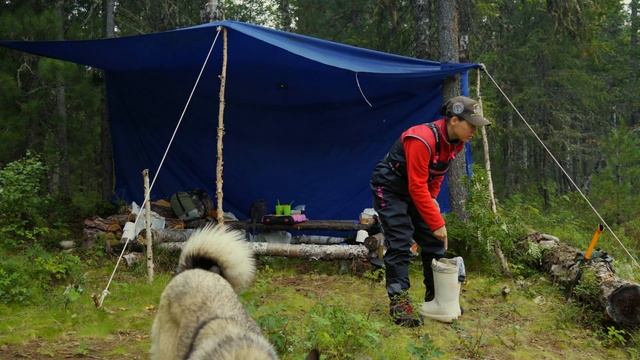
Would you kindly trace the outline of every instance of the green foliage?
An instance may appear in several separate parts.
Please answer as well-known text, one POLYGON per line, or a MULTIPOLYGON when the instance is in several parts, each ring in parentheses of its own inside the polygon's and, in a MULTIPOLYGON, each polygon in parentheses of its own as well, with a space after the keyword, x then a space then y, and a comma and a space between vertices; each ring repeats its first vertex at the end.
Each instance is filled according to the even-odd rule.
POLYGON ((366 349, 375 347, 381 340, 379 332, 383 324, 360 313, 350 311, 343 305, 338 305, 319 303, 311 309, 308 320, 305 325, 308 330, 306 342, 309 348, 317 348, 326 357, 332 359, 354 359, 366 349))
POLYGON ((626 124, 620 124, 611 131, 610 139, 602 144, 602 152, 606 165, 594 178, 592 194, 595 200, 599 205, 602 215, 612 223, 620 224, 637 219, 640 215, 640 201, 635 195, 640 184, 640 151, 640 134, 632 131, 626 124))
POLYGON ((265 333, 269 335, 269 340, 274 346, 277 352, 281 354, 294 352, 294 345, 300 342, 299 337, 288 330, 291 321, 287 317, 278 315, 283 313, 285 310, 283 306, 278 306, 269 314, 260 317, 256 319, 260 327, 265 333))
POLYGON ((64 252, 52 254, 36 246, 28 250, 22 255, 16 255, 0 260, 0 303, 7 303, 19 302, 24 303, 38 302, 49 291, 61 283, 70 282, 74 287, 82 284, 83 280, 81 272, 82 267, 81 260, 76 256, 64 252))
POLYGON ((485 334, 486 328, 482 326, 482 317, 478 317, 477 324, 474 331, 468 331, 465 327, 458 323, 454 322, 452 326, 458 334, 466 356, 473 359, 480 359, 485 357, 482 350, 482 346, 486 340, 485 334))
POLYGON ((370 280, 372 286, 375 286, 383 282, 385 278, 385 269, 383 268, 376 268, 369 271, 367 271, 363 274, 363 278, 370 280))
POLYGON ((222 11, 227 19, 266 25, 277 25, 281 20, 278 16, 279 14, 275 2, 269 1, 241 1, 225 0, 221 2, 222 11))
POLYGON ((624 346, 627 342, 627 332, 623 330, 615 328, 615 326, 609 326, 607 328, 604 340, 602 341, 604 346, 612 347, 613 346, 624 346))
POLYGON ((36 242, 39 237, 48 233, 49 228, 44 210, 52 199, 41 189, 46 169, 37 155, 28 152, 25 158, 10 163, 0 170, 0 233, 6 245, 13 246, 27 242, 32 243, 36 242))
POLYGON ((375 0, 377 1, 364 0, 346 1, 336 0, 317 1, 311 0, 298 0, 294 15, 297 20, 295 32, 358 46, 405 55, 413 55, 415 34, 413 25, 414 21, 411 2, 406 0, 393 1, 375 0))
POLYGON ((30 281, 28 277, 12 268, 3 264, 0 268, 0 302, 4 303, 15 302, 24 302, 30 295, 30 281))
POLYGON ((494 244, 498 243, 506 254, 512 253, 517 240, 521 239, 525 232, 520 219, 512 215, 507 216, 500 212, 494 214, 491 209, 487 175, 486 171, 478 166, 474 166, 473 177, 467 180, 469 192, 468 201, 466 207, 469 217, 468 222, 461 222, 453 216, 448 216, 450 238, 458 240, 453 245, 455 250, 460 252, 471 263, 476 262, 479 266, 483 263, 494 263, 494 244))
POLYGON ((444 354, 433 342, 428 334, 419 337, 419 343, 415 344, 411 342, 407 347, 407 349, 412 356, 417 359, 423 360, 434 359, 442 357, 444 354))
POLYGON ((599 282, 594 271, 587 267, 583 267, 582 272, 581 278, 578 284, 574 287, 573 291, 576 297, 582 300, 586 304, 593 304, 592 308, 596 308, 599 300, 601 290, 600 289, 599 282))
POLYGON ((65 289, 63 293, 64 298, 65 300, 65 304, 73 303, 79 300, 84 290, 81 285, 68 285, 65 289))

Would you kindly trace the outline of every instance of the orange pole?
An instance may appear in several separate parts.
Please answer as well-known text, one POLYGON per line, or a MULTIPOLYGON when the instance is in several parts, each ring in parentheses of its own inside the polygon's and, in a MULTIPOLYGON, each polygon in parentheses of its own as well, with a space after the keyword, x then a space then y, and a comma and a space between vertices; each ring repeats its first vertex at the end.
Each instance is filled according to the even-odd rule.
POLYGON ((602 224, 599 224, 598 227, 594 233, 589 246, 584 256, 585 260, 590 260, 592 255, 592 253, 598 241, 600 236, 603 232, 604 228, 602 224))

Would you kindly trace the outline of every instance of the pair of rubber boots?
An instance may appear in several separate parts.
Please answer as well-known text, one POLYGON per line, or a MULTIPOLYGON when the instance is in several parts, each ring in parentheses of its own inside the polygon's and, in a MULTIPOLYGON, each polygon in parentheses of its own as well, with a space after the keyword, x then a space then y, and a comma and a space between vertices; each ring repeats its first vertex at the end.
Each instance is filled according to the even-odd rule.
POLYGON ((450 323, 459 317, 462 313, 459 301, 460 292, 459 271, 458 262, 455 258, 451 259, 442 258, 438 260, 433 259, 431 266, 433 271, 434 289, 434 297, 432 301, 424 302, 418 312, 424 317, 443 322, 450 323))

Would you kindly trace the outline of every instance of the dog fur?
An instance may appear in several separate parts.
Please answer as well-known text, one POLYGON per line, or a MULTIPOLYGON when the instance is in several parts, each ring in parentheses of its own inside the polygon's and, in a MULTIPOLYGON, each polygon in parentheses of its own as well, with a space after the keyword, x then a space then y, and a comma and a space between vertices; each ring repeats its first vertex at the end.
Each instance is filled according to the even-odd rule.
POLYGON ((153 360, 199 359, 244 360, 272 360, 278 358, 274 348, 263 336, 257 324, 247 313, 239 301, 236 293, 246 288, 253 282, 255 275, 255 262, 251 249, 244 239, 244 235, 238 231, 230 231, 222 226, 207 226, 193 234, 186 243, 180 256, 177 274, 163 291, 151 335, 151 356, 153 360))

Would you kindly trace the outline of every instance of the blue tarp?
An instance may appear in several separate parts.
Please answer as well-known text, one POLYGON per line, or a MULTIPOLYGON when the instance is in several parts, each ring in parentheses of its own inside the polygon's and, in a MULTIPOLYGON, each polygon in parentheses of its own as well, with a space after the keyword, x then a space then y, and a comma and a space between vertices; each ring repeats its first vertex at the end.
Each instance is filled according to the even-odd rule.
MULTIPOLYGON (((154 175, 219 26, 228 28, 228 66, 226 93, 224 149, 224 209, 246 219, 252 202, 261 198, 271 205, 277 200, 307 205, 308 217, 315 219, 356 219, 363 208, 370 207, 372 202, 368 183, 373 168, 404 129, 412 125, 435 119, 442 101, 441 89, 444 78, 478 66, 474 64, 445 64, 393 55, 233 21, 223 21, 161 33, 102 40, 37 42, 1 41, 2 46, 104 69, 106 73, 109 115, 113 140, 117 198, 140 202, 143 198, 141 171, 148 167, 154 175)), ((152 198, 166 198, 178 191, 202 188, 215 195, 216 135, 223 40, 220 35, 152 192, 152 198)), ((447 191, 444 187, 439 199, 444 210, 448 209, 447 191)))

